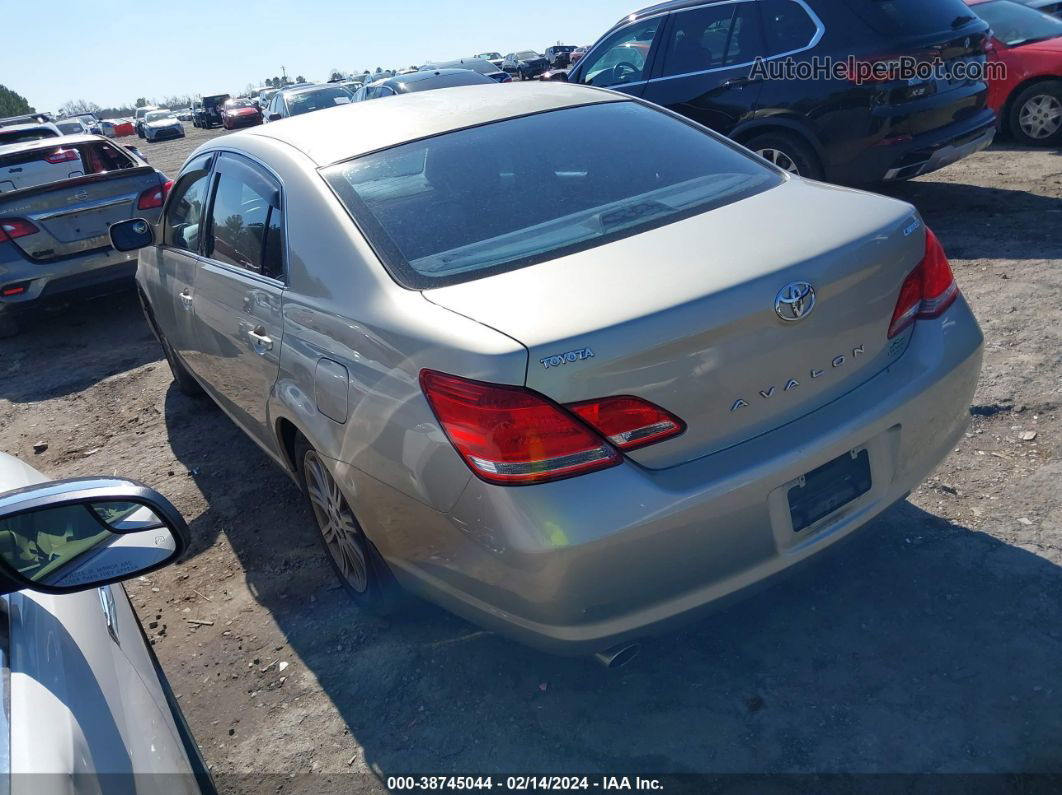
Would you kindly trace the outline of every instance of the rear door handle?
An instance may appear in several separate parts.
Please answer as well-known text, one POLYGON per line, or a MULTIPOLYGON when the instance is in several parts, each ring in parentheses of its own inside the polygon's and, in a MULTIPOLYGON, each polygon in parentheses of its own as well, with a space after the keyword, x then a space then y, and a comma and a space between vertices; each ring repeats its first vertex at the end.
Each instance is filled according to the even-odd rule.
POLYGON ((273 346, 273 340, 267 335, 264 327, 260 325, 249 331, 248 335, 253 345, 258 353, 262 353, 272 350, 273 346))
POLYGON ((762 82, 762 79, 755 79, 747 77, 742 78, 735 78, 726 80, 721 86, 722 89, 739 88, 755 83, 762 82))

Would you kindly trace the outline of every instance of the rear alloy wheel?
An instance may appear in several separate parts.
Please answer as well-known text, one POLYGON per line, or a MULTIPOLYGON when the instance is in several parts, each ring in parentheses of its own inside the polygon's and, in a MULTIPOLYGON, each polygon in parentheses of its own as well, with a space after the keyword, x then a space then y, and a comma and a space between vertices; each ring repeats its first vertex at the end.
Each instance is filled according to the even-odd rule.
POLYGON ((788 173, 812 179, 822 179, 822 170, 815 155, 807 145, 795 136, 777 132, 772 132, 756 136, 745 143, 746 147, 788 173))
POLYGON ((295 452, 301 482, 319 531, 319 536, 333 568, 344 586, 362 608, 374 613, 381 614, 392 612, 397 605, 398 587, 378 552, 364 534, 338 485, 318 453, 301 435, 296 441, 295 452))
POLYGON ((1037 146, 1050 145, 1062 139, 1062 83, 1055 80, 1032 85, 1020 93, 1010 105, 1009 124, 1010 132, 1018 143, 1029 146, 1037 146))

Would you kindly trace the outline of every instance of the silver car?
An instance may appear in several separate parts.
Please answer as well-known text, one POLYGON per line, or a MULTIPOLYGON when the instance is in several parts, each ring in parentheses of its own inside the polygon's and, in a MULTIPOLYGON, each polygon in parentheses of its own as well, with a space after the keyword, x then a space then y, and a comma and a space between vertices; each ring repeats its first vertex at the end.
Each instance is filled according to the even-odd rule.
POLYGON ((793 177, 694 123, 629 96, 583 87, 544 83, 516 92, 470 86, 352 105, 213 140, 197 150, 183 168, 156 229, 130 220, 111 228, 117 249, 142 248, 136 280, 180 389, 207 392, 305 491, 330 558, 354 597, 369 607, 389 604, 391 579, 473 621, 552 651, 630 656, 632 640, 694 614, 827 548, 905 496, 937 466, 962 434, 981 364, 982 337, 937 240, 907 203, 793 177))
POLYGON ((214 793, 214 786, 172 691, 120 582, 165 566, 187 549, 188 531, 181 516, 165 498, 142 484, 108 477, 53 481, 18 459, 0 452, 0 613, 5 631, 0 635, 0 696, 5 707, 0 713, 0 779, 5 793, 41 795, 76 792, 214 793))

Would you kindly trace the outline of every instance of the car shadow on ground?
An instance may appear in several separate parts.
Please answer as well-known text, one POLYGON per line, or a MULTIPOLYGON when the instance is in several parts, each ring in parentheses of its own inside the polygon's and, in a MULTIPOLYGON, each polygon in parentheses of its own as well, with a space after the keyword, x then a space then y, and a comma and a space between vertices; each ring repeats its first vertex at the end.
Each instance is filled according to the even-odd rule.
POLYGON ((1062 238, 1057 231, 1062 225, 1062 203, 1056 198, 1025 191, 937 181, 912 181, 888 184, 877 188, 880 193, 909 202, 916 207, 926 222, 940 237, 950 258, 1030 260, 1055 259, 1062 257, 1062 238), (970 225, 969 217, 984 219, 977 225, 970 225))
POLYGON ((37 402, 76 393, 106 378, 161 359, 162 353, 147 324, 134 288, 121 292, 89 300, 43 308, 19 317, 19 332, 13 336, 0 339, 0 398, 17 403, 37 402))
POLYGON ((301 663, 308 667, 377 774, 523 772, 941 772, 1058 771, 1062 759, 1062 569, 1031 553, 902 502, 837 549, 820 557, 769 589, 677 632, 643 642, 641 654, 627 667, 608 673, 589 658, 557 658, 522 647, 426 605, 389 622, 364 616, 335 585, 298 490, 219 410, 170 390, 166 406, 174 453, 192 472, 210 507, 192 523, 195 554, 208 548, 222 529, 242 565, 254 598, 271 613, 301 663))

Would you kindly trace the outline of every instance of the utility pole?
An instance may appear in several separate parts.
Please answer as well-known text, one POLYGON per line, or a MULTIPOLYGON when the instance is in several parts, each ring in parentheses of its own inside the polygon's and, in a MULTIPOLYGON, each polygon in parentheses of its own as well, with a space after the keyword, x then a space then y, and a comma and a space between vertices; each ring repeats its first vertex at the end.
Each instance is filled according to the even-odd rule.
POLYGON ((281 70, 282 68, 282 84, 287 85, 288 81, 286 73, 286 67, 282 65, 281 70))

